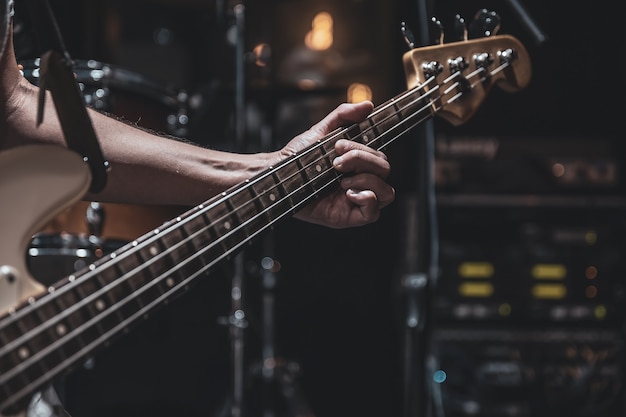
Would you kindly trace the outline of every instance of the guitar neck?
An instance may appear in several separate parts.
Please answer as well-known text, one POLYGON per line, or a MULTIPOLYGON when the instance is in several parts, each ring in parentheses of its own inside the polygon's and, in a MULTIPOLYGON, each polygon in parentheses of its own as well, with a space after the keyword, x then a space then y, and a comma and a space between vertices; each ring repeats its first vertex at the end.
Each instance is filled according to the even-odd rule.
MULTIPOLYGON (((451 74, 443 83, 432 77, 377 107, 365 121, 333 132, 307 148, 260 174, 226 191, 97 261, 83 270, 63 279, 38 296, 14 307, 0 319, 0 411, 13 405, 21 406, 34 392, 102 347, 177 294, 184 292, 193 282, 211 272, 214 266, 237 253, 240 249, 282 219, 293 214, 310 201, 333 187, 343 175, 333 169, 332 162, 336 155, 334 144, 341 139, 355 141, 379 150, 383 149, 410 129, 430 118, 466 93, 467 84, 459 82, 461 74, 451 74)), ((506 61, 490 73, 476 69, 477 79, 484 89, 485 83, 480 77, 499 74, 506 61)))

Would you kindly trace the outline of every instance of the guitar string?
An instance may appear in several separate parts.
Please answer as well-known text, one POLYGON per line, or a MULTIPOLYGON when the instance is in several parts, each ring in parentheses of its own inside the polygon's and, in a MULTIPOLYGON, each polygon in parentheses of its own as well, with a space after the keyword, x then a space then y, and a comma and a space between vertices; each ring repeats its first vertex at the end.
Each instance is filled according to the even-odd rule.
MULTIPOLYGON (((344 132, 341 132, 336 135, 334 136, 340 135, 344 132)), ((420 99, 424 97, 423 95, 419 97, 421 98, 420 99)), ((385 146, 389 144, 391 142, 387 142, 387 144, 385 146)), ((407 128, 408 131, 411 127, 408 127, 410 128, 407 128)), ((405 107, 403 110, 404 110, 407 108, 405 107)), ((329 139, 327 140, 331 140, 333 139, 329 139)), ((186 240, 190 240, 188 239, 190 238, 186 239, 186 240)), ((381 137, 384 135, 379 136, 381 137)), ((199 233, 198 231, 197 233, 199 233)), ((407 107, 408 107, 408 106, 407 105, 407 107)), ((423 109, 422 108, 422 110, 423 110, 423 109)), ((412 117, 412 116, 411 115, 411 117, 412 117)), ((416 124, 417 124, 417 123, 416 122, 416 124)), ((394 128, 395 128, 395 127, 394 126, 394 128)), ((368 128, 368 130, 369 130, 369 129, 368 128)), ((403 133, 404 133, 404 132, 403 131, 403 133)), ((397 138, 397 137, 396 136, 396 138, 397 138)), ((395 139, 395 138, 394 137, 394 139, 395 139)), ((87 300, 87 302, 88 302, 88 301, 87 300)))
MULTIPOLYGON (((230 253, 238 248, 239 245, 230 249, 204 268, 196 272, 182 282, 172 288, 131 316, 125 318, 125 320, 85 346, 77 352, 68 357, 51 369, 47 370, 46 374, 30 382, 17 393, 13 394, 12 397, 26 395, 38 386, 48 380, 49 380, 65 369, 64 363, 73 363, 93 350, 92 346, 103 339, 106 343, 106 336, 109 334, 115 334, 118 328, 122 329, 126 327, 128 323, 145 314, 144 311, 158 302, 163 297, 181 289, 205 269, 224 259, 230 253)), ((57 346, 61 346, 68 342, 64 339, 72 340, 82 334, 85 329, 90 329, 93 324, 97 325, 103 315, 108 315, 118 311, 124 305, 130 301, 135 301, 141 294, 161 281, 165 278, 171 276, 171 270, 157 277, 124 299, 111 306, 80 326, 63 335, 45 348, 38 351, 35 355, 31 355, 25 360, 19 364, 19 368, 26 368, 30 366, 36 361, 46 357, 50 351, 55 351, 57 346)), ((100 297, 101 293, 105 294, 110 290, 109 288, 125 282, 127 278, 135 275, 138 270, 144 269, 156 260, 156 255, 150 261, 130 271, 86 297, 61 313, 43 322, 11 342, 0 349, 0 358, 4 355, 6 351, 10 351, 33 337, 33 334, 37 334, 53 327, 53 325, 74 312, 89 304, 100 297)), ((94 267, 92 277, 88 272, 78 277, 78 280, 69 279, 69 284, 63 286, 57 291, 47 294, 57 298, 61 296, 63 292, 69 291, 86 280, 92 278, 93 274, 97 274, 98 270, 94 267)), ((174 251, 176 247, 190 241, 199 234, 212 227, 216 222, 212 222, 209 226, 196 232, 191 236, 184 239, 165 251, 160 253, 159 257, 166 256, 168 252, 174 251)), ((6 372, 0 375, 0 381, 12 378, 17 373, 18 369, 17 367, 10 372, 6 372)), ((345 133, 348 129, 343 129, 338 133, 329 135, 324 143, 345 133)), ((198 207, 203 208, 199 213, 193 213, 191 219, 196 218, 204 213, 207 209, 201 205, 198 207)), ((206 249, 214 247, 227 237, 226 235, 213 242, 206 249)), ((183 261, 183 265, 198 257, 197 253, 183 261)), ((13 314, 16 316, 28 314, 23 309, 13 314)), ((173 269, 175 273, 183 267, 179 264, 173 269)), ((131 256, 126 252, 122 252, 120 256, 131 256)), ((107 264, 106 259, 102 259, 103 266, 107 264)), ((271 225, 268 225, 256 233, 259 233, 271 225)), ((290 159, 285 163, 292 163, 294 159, 290 159)), ((167 228, 162 232, 167 234, 167 228)), ((417 99, 421 100, 424 96, 421 96, 417 99)), ((374 128, 372 127, 366 130, 366 132, 374 128)), ((187 217, 184 221, 191 221, 187 217)), ((176 226, 177 230, 180 224, 180 222, 176 226)), ((236 229, 230 232, 230 234, 234 233, 236 229)), ((289 213, 285 212, 283 216, 289 213)), ((243 227, 243 224, 237 228, 243 227)), ((163 301, 167 301, 166 297, 163 301)), ((30 304, 35 308, 34 304, 30 304)), ((145 247, 147 243, 143 245, 145 247)))
MULTIPOLYGON (((381 150, 384 146, 388 146, 391 142, 395 140, 399 137, 404 133, 423 121, 424 120, 432 115, 433 114, 429 114, 426 118, 419 120, 399 134, 393 138, 389 141, 385 143, 379 148, 377 149, 381 150)), ((347 132, 349 128, 346 128, 326 139, 323 143, 327 143, 328 141, 336 139, 338 137, 340 137, 347 132)), ((404 123, 411 118, 412 118, 420 112, 425 109, 432 106, 432 102, 425 106, 417 112, 413 114, 408 118, 400 122, 404 123)), ((212 266, 216 262, 222 259, 238 248, 238 246, 232 248, 229 252, 224 254, 215 261, 208 266, 212 266)), ((391 132, 399 126, 396 125, 391 129, 377 137, 376 141, 380 140, 381 138, 391 132)), ((370 131, 380 124, 380 122, 376 122, 374 125, 366 129, 362 132, 359 134, 363 135, 364 132, 366 132, 370 131)), ((428 83, 432 80, 428 80, 427 82, 412 90, 408 90, 412 93, 411 94, 418 90, 422 88, 428 83)), ((183 283, 182 283, 171 289, 170 288, 169 293, 170 293, 175 290, 180 290, 183 283)), ((458 97, 454 97, 448 101, 444 104, 440 105, 442 106, 435 110, 437 110, 441 109, 446 104, 451 102, 457 98, 458 97)), ((423 100, 426 95, 424 94, 417 98, 419 99, 409 104, 412 105, 418 101, 423 100)), ((152 280, 152 284, 151 285, 163 278, 163 276, 168 274, 163 274, 162 276, 156 279, 152 280)), ((109 310, 113 310, 113 307, 119 308, 120 307, 119 302, 117 306, 113 305, 106 311, 112 312, 109 310)), ((324 158, 327 157, 329 155, 334 154, 334 152, 330 152, 326 154, 325 153, 324 158)), ((335 179, 324 186, 325 187, 332 184, 337 178, 335 179)), ((144 314, 144 312, 138 312, 135 316, 139 316, 144 314)), ((396 115, 397 113, 396 111, 396 114, 392 114, 392 115, 385 118, 385 120, 396 115)), ((508 63, 499 67, 498 71, 508 64, 508 63)), ((83 304, 90 302, 85 300, 80 302, 83 304)), ((304 202, 299 203, 299 205, 305 204, 307 200, 302 201, 304 202)), ((314 163, 318 162, 323 159, 323 158, 321 158, 316 161, 312 162, 314 163)), ((205 272, 201 270, 202 271, 198 271, 193 275, 196 275, 201 272, 205 272)), ((130 272, 124 275, 128 275, 132 276, 132 272, 130 272)), ((390 106, 394 104, 392 99, 390 104, 388 105, 390 106)), ((402 110, 406 110, 409 106, 405 106, 402 110)), ((211 242, 213 246, 219 242, 211 242)), ((302 170, 299 170, 295 175, 302 172, 302 170)), ((183 240, 185 241, 189 241, 190 237, 183 240)), ((450 86, 449 90, 448 91, 453 88, 455 88, 454 86, 450 86)), ((127 298, 136 297, 135 295, 127 297, 127 298)), ((317 177, 314 179, 318 179, 323 173, 317 177)), ((38 327, 40 327, 46 323, 44 322, 38 327)), ((232 231, 229 233, 234 233, 236 229, 232 231)), ((176 271, 180 269, 179 267, 174 270, 176 271)), ((164 255, 165 253, 163 252, 159 255, 164 255)), ((195 258, 193 257, 187 259, 187 261, 190 259, 195 258)), ((189 277, 188 279, 184 281, 190 281, 189 277)), ((495 71, 490 74, 492 74, 496 73, 496 71, 495 71)), ((145 264, 141 266, 145 268, 145 264)), ((123 327, 127 327, 125 323, 123 327)), ((76 358, 76 354, 72 356, 76 358)), ((442 94, 439 98, 443 97, 443 95, 442 94)), ((290 212, 294 209, 292 209, 288 211, 290 212)), ((60 339, 56 341, 59 343, 60 339)), ((90 349, 86 351, 88 352, 92 349, 90 349)), ((383 108, 382 107, 381 111, 385 109, 383 108)), ((452 80, 452 77, 448 78, 452 80)), ((245 203, 249 205, 249 202, 245 203)), ((269 227, 271 224, 266 227, 265 228, 269 227)), ((238 227, 240 228, 244 225, 240 226, 238 227)), ((154 305, 154 302, 150 303, 154 305)), ((128 322, 130 318, 126 320, 128 322)), ((330 171, 331 170, 327 170, 326 172, 330 171)), ((428 90, 430 91, 428 92, 432 91, 434 90, 428 90)), ((274 222, 278 220, 279 219, 275 220, 274 221, 274 222)), ((221 239, 225 238, 223 236, 221 239)), ((483 70, 481 69, 481 71, 485 71, 483 70)), ((311 164, 307 165, 310 166, 311 164)), ((276 205, 277 203, 273 204, 276 205)), ((201 232, 199 231, 200 232, 195 232, 197 233, 201 232)), ((196 256, 194 257, 197 257, 197 253, 196 256)), ((34 330, 33 328, 31 331, 34 330)), ((476 85, 476 83, 475 84, 472 85, 476 85)), ((313 147, 316 148, 316 146, 313 147)), ((240 208, 235 209, 236 210, 240 208)), ((5 350, 4 347, 3 350, 5 350)), ((304 184, 307 185, 309 184, 304 184)), ((286 212, 285 215, 287 214, 286 212)), ((248 222, 250 221, 249 219, 248 222)), ((210 225, 209 228, 211 227, 210 225)), ((63 335, 66 336, 68 335, 63 335)))

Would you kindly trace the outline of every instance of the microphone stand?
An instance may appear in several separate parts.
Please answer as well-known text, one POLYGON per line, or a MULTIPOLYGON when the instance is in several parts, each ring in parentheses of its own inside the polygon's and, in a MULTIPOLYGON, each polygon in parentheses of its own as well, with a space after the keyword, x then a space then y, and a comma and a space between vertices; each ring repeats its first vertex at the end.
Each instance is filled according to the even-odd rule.
MULTIPOLYGON (((244 330, 247 326, 246 314, 243 309, 243 292, 245 269, 245 252, 241 252, 234 257, 234 273, 232 279, 231 296, 232 306, 231 315, 229 319, 232 356, 232 402, 230 407, 231 417, 242 417, 244 413, 245 362, 244 353, 245 337, 244 330)), ((244 37, 245 15, 245 8, 243 4, 239 3, 233 7, 236 34, 235 59, 235 150, 243 151, 246 131, 245 108, 245 66, 244 55, 245 41, 244 37)))
MULTIPOLYGON (((406 234, 405 239, 404 270, 401 274, 400 290, 403 298, 404 316, 402 325, 403 331, 403 417, 420 417, 427 416, 429 412, 429 387, 426 375, 426 361, 429 344, 430 322, 430 296, 437 273, 437 239, 436 208, 433 173, 435 134, 433 120, 428 120, 419 126, 416 132, 419 137, 417 141, 417 152, 418 160, 415 173, 416 183, 409 186, 415 190, 409 192, 403 206, 406 234)), ((418 39, 420 46, 430 44, 427 0, 417 0, 418 27, 420 28, 418 39)))

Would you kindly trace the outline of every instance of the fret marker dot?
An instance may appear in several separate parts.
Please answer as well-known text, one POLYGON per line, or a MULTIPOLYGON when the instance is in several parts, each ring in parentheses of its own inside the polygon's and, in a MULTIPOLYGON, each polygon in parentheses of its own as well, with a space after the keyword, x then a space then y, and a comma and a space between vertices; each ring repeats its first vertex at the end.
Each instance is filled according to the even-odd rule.
POLYGON ((363 135, 363 140, 365 143, 369 142, 370 139, 368 135, 363 135))
POLYGON ((18 355, 21 359, 25 359, 29 357, 30 356, 30 352, 28 348, 24 347, 22 347, 18 349, 18 355))
POLYGON ((174 283, 174 279, 170 277, 169 276, 166 280, 166 285, 169 287, 173 287, 174 283))
POLYGON ((111 253, 110 257, 113 259, 114 258, 118 255, 117 254, 113 252, 114 253, 111 253))
POLYGON ((226 230, 230 230, 231 228, 231 226, 230 221, 229 223, 228 221, 224 223, 224 226, 226 230))
POLYGON ((270 194, 269 197, 270 201, 275 201, 276 199, 276 198, 275 194, 270 194))
POLYGON ((98 311, 102 311, 105 309, 106 305, 104 301, 100 299, 99 299, 95 301, 95 306, 98 311))
POLYGON ((317 172, 321 172, 322 171, 322 167, 318 164, 315 168, 317 172))
POLYGON ((66 334, 67 332, 67 327, 63 324, 58 324, 56 327, 56 333, 60 336, 62 336, 66 334))
POLYGON ((93 271, 94 269, 95 271, 96 266, 94 264, 90 264, 89 267, 89 269, 93 271))
POLYGON ((35 302, 35 298, 33 297, 29 297, 28 299, 28 303, 30 304, 34 304, 35 302))
POLYGON ((155 246, 151 246, 153 247, 150 247, 149 251, 152 256, 154 256, 158 254, 158 250, 155 246))

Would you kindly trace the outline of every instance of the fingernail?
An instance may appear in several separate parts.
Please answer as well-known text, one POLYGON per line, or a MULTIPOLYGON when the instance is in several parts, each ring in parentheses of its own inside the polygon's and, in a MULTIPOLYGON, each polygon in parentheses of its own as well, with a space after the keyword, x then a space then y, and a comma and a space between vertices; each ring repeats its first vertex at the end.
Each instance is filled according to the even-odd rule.
POLYGON ((333 165, 337 167, 341 165, 342 161, 342 159, 339 155, 339 157, 336 157, 333 161, 333 165))

